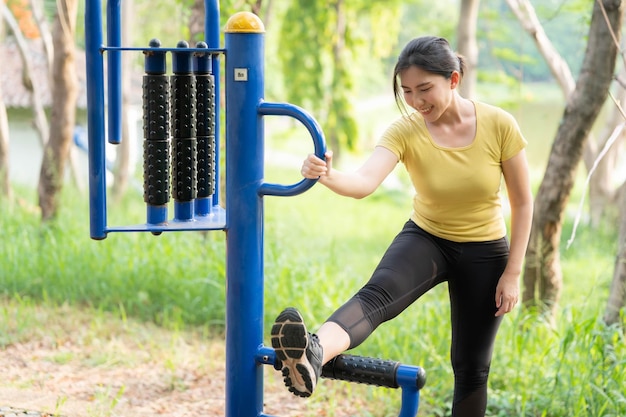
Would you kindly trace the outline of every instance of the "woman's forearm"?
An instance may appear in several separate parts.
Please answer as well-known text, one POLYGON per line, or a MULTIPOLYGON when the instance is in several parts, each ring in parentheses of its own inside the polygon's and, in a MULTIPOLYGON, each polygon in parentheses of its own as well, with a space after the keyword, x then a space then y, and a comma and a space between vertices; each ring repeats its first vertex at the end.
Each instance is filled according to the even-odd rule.
POLYGON ((522 205, 516 206, 512 206, 511 217, 510 249, 509 260, 505 269, 511 273, 520 274, 523 266, 523 262, 527 247, 532 223, 533 207, 532 200, 522 205))

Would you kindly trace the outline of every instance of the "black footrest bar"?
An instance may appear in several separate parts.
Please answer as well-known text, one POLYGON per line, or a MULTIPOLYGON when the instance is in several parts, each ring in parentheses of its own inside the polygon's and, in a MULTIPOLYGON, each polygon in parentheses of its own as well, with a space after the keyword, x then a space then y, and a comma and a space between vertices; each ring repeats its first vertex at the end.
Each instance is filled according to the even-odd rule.
MULTIPOLYGON (((339 355, 322 367, 322 377, 326 378, 393 388, 402 388, 402 402, 399 417, 415 417, 418 413, 420 392, 426 381, 426 374, 423 368, 411 365, 405 365, 395 361, 386 360, 375 358, 347 355, 339 355)), ((278 371, 276 354, 273 348, 260 345, 255 358, 259 364, 273 365, 278 371)))
POLYGON ((398 388, 396 377, 396 372, 400 363, 396 361, 385 360, 376 358, 346 355, 339 355, 323 366, 322 373, 322 377, 330 379, 334 379, 380 386, 392 388, 398 388))
POLYGON ((424 386, 426 376, 424 370, 419 367, 404 365, 397 361, 385 360, 376 358, 348 355, 339 355, 324 365, 322 372, 322 377, 327 378, 391 388, 397 388, 404 385, 403 381, 407 381, 419 390, 424 386), (399 381, 399 375, 403 376, 399 381))

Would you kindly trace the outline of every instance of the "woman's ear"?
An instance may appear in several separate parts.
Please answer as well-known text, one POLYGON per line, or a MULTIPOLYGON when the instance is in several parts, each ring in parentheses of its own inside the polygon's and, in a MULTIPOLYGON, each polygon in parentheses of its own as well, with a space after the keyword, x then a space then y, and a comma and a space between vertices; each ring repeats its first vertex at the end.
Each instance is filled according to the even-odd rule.
POLYGON ((450 76, 451 89, 455 89, 458 85, 460 82, 460 73, 457 71, 453 71, 451 75, 450 76))

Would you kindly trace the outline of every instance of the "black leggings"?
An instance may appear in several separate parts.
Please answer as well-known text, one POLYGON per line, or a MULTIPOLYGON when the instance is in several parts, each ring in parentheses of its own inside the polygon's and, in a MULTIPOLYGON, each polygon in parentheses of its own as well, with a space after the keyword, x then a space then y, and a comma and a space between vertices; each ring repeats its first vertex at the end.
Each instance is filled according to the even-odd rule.
POLYGON ((368 283, 328 319, 342 327, 350 337, 350 348, 358 346, 382 323, 395 317, 426 292, 440 283, 447 281, 451 306, 451 361, 455 377, 455 385, 452 415, 456 417, 484 416, 487 399, 487 382, 494 342, 501 318, 495 316, 495 290, 499 279, 507 264, 509 250, 506 238, 485 242, 458 243, 433 236, 420 228, 413 221, 408 221, 387 250, 368 283))

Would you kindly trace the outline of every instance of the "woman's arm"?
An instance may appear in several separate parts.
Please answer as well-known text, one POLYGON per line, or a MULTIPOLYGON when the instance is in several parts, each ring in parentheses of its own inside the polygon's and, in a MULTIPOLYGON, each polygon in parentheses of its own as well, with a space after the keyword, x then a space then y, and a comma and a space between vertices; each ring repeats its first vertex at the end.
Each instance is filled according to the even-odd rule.
POLYGON ((392 172, 398 161, 396 155, 389 150, 383 147, 377 146, 367 160, 355 172, 343 172, 332 168, 332 152, 327 152, 325 160, 319 158, 312 154, 307 157, 303 164, 301 172, 305 178, 315 179, 319 177, 319 182, 338 194, 359 199, 367 196, 374 192, 387 176, 392 172))
POLYGON ((530 187, 529 171, 525 151, 523 150, 514 157, 502 163, 502 168, 505 180, 511 211, 510 251, 508 263, 496 289, 496 306, 498 310, 495 316, 500 316, 511 311, 519 299, 519 278, 522 271, 523 261, 527 247, 531 228, 533 211, 533 202, 530 187))

